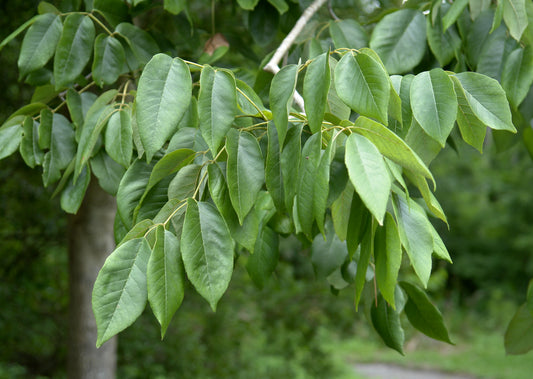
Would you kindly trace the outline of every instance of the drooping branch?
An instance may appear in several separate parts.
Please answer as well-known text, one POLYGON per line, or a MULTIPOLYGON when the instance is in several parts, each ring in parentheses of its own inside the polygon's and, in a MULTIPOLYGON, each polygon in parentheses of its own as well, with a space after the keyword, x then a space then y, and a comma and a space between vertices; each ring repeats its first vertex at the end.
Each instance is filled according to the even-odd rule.
MULTIPOLYGON (((327 0, 315 0, 303 13, 289 33, 282 42, 268 63, 264 66, 264 70, 275 74, 280 70, 279 65, 280 62, 287 53, 298 36, 314 14, 327 0)), ((294 101, 301 110, 304 111, 304 100, 300 94, 295 90, 294 97, 294 101)))

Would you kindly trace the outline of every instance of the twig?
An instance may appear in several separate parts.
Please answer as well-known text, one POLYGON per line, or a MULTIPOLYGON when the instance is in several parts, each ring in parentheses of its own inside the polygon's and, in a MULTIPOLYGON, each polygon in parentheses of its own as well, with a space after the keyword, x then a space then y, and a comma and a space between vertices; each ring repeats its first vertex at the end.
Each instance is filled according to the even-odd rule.
MULTIPOLYGON (((303 13, 289 33, 282 42, 268 63, 264 66, 264 70, 275 74, 280 70, 279 65, 280 61, 287 53, 297 37, 299 35, 310 19, 316 12, 327 0, 315 0, 303 13)), ((304 110, 304 101, 301 95, 295 90, 294 97, 294 101, 303 112, 304 110)))
POLYGON ((330 0, 328 0, 328 10, 332 18, 337 21, 341 19, 335 14, 335 13, 332 6, 332 1, 330 0))

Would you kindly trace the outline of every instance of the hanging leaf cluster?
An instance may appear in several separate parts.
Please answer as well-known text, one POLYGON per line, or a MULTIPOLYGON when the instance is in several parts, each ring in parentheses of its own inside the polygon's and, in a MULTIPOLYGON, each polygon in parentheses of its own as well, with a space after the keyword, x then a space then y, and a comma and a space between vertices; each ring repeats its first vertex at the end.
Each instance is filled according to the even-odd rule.
MULTIPOLYGON (((93 292, 93 307, 98 327, 98 346, 133 323, 148 303, 161 326, 162 337, 182 301, 188 280, 214 311, 229 285, 237 256, 243 258, 252 281, 261 288, 276 269, 281 238, 295 234, 308 246, 316 275, 338 291, 352 284, 356 308, 362 300, 371 308, 371 322, 386 344, 403 353, 404 334, 400 319, 402 311, 413 326, 436 340, 451 342, 440 313, 424 292, 431 274, 433 256, 452 261, 429 216, 447 221, 443 210, 432 191, 436 184, 428 165, 449 140, 456 124, 464 141, 481 150, 487 129, 516 132, 512 117, 526 98, 533 79, 531 49, 515 42, 530 35, 520 1, 504 1, 500 19, 490 8, 464 21, 466 0, 434 6, 426 17, 421 9, 404 8, 382 16, 371 30, 350 19, 329 22, 327 47, 315 37, 306 42, 310 56, 304 63, 288 63, 262 87, 253 88, 234 70, 196 63, 163 53, 152 35, 131 23, 130 8, 145 2, 94 1, 91 11, 62 13, 50 6, 5 40, 0 48, 27 28, 18 62, 20 77, 37 88, 31 103, 17 111, 0 127, 0 159, 18 151, 30 167, 41 166, 44 186, 55 184, 64 211, 76 214, 92 176, 118 200, 114 234, 118 245, 99 273, 93 292), (429 47, 440 66, 455 65, 455 72, 437 68, 417 70, 429 47), (495 68, 491 54, 502 42, 510 51, 504 63, 495 68), (402 267, 415 273, 418 283, 402 281, 402 267), (304 99, 304 109, 297 109, 292 103, 297 91, 304 99), (502 16, 508 28, 497 25, 502 16), (494 28, 492 35, 477 31, 494 28)), ((163 1, 164 9, 172 14, 189 13, 187 1, 163 1)), ((239 7, 250 12, 250 29, 254 29, 254 14, 265 2, 238 0, 239 7)), ((290 11, 288 1, 267 1, 280 14, 290 11)))

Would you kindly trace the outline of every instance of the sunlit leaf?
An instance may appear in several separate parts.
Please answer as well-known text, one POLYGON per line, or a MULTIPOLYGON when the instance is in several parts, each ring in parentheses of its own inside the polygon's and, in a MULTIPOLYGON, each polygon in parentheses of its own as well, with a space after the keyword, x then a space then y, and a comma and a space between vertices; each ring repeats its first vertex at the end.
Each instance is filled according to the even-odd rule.
POLYGON ((150 247, 145 238, 136 238, 126 242, 116 249, 106 260, 96 279, 94 286, 92 305, 98 329, 97 348, 109 339, 132 324, 143 312, 147 299, 147 286, 146 275, 147 265, 150 255, 150 247))
POLYGON ((161 326, 161 337, 163 338, 170 322, 174 314, 181 304, 184 296, 185 278, 185 274, 181 258, 179 241, 174 234, 166 230, 161 225, 156 228, 155 241, 147 266, 147 289, 148 300, 155 315, 161 326))
POLYGON ((157 54, 152 58, 143 71, 139 83, 136 100, 136 119, 140 137, 149 162, 153 156, 174 133, 179 121, 186 111, 190 103, 192 84, 190 73, 186 64, 179 58, 172 58, 164 54, 157 54))
POLYGON ((200 90, 198 98, 198 110, 200 122, 200 130, 212 153, 216 155, 221 144, 226 134, 230 129, 236 113, 237 105, 236 85, 234 76, 229 72, 224 70, 216 70, 207 65, 202 70, 200 78, 200 90))
POLYGON ((382 156, 378 149, 368 139, 361 135, 353 133, 347 140, 346 145, 345 162, 347 167, 350 179, 355 189, 369 210, 376 218, 380 224, 382 224, 390 194, 391 186, 391 179, 382 156))
POLYGON ((335 88, 340 98, 355 111, 362 115, 374 118, 387 125, 388 120, 387 113, 390 94, 390 84, 388 76, 380 64, 368 55, 347 53, 342 58, 337 65, 335 69, 335 88))
POLYGON ((234 243, 225 222, 214 205, 204 202, 197 202, 192 199, 188 199, 181 240, 182 257, 186 272, 189 279, 200 295, 208 301, 211 307, 215 311, 218 302, 227 288, 233 272, 233 257, 234 243))

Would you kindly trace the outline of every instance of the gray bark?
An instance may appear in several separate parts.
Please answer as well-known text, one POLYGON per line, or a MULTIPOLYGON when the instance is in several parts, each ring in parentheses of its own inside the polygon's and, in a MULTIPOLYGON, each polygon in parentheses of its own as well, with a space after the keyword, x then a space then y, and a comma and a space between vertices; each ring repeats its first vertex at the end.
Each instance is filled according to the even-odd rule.
POLYGON ((79 212, 69 220, 69 289, 70 293, 69 320, 68 377, 72 379, 111 379, 115 377, 116 369, 116 353, 117 341, 116 336, 97 349, 96 347, 97 330, 91 304, 92 290, 97 275, 107 257, 115 247, 113 228, 116 205, 115 199, 100 188, 93 176, 79 212))

